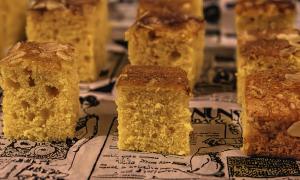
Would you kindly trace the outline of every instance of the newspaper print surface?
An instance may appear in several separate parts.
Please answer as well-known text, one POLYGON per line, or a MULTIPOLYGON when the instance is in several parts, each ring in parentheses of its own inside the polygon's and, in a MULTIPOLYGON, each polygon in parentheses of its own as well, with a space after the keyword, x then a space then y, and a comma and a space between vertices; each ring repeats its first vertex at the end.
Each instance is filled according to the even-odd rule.
MULTIPOLYGON (((230 179, 261 178, 284 179, 300 179, 300 162, 290 159, 279 159, 263 157, 251 158, 244 156, 239 150, 242 145, 242 128, 239 119, 241 110, 228 108, 221 106, 218 108, 210 108, 211 105, 217 103, 217 101, 206 104, 199 102, 203 105, 192 109, 193 112, 191 120, 194 130, 190 136, 191 148, 192 152, 190 156, 179 156, 140 152, 130 152, 118 150, 117 145, 118 138, 117 123, 117 118, 114 118, 103 147, 98 156, 98 161, 95 166, 92 174, 91 179, 117 179, 121 178, 138 179, 168 179, 172 178, 177 179, 230 179)), ((237 105, 233 104, 229 107, 234 107, 237 105)))

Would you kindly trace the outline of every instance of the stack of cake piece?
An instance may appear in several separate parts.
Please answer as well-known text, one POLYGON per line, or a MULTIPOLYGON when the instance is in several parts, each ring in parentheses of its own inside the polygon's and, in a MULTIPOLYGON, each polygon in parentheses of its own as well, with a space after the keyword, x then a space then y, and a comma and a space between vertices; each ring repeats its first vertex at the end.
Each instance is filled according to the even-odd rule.
POLYGON ((128 49, 130 63, 134 65, 154 65, 163 66, 178 67, 186 71, 191 88, 194 86, 200 74, 203 64, 204 39, 205 33, 205 26, 202 14, 201 0, 179 0, 175 1, 163 0, 152 1, 146 0, 139 0, 138 18, 134 24, 130 28, 126 34, 126 40, 128 41, 129 51, 128 49))
POLYGON ((1 0, 0 3, 0 25, 1 23, 0 30, 0 58, 3 57, 8 48, 12 46, 18 41, 23 39, 25 35, 25 27, 26 11, 28 0, 1 0))
MULTIPOLYGON (((237 55, 237 62, 238 70, 240 70, 240 63, 239 50, 240 44, 251 39, 249 38, 257 36, 263 37, 270 36, 270 34, 276 34, 287 29, 291 29, 295 28, 296 11, 296 7, 291 0, 239 0, 236 5, 236 14, 235 18, 236 24, 236 31, 238 40, 237 55)), ((238 95, 239 99, 240 101, 240 95, 238 95)))
MULTIPOLYGON (((104 65, 106 57, 106 50, 105 45, 109 39, 109 32, 107 11, 107 0, 32 0, 27 13, 27 26, 26 31, 29 42, 18 43, 9 49, 8 53, 0 62, 0 85, 4 92, 3 105, 3 129, 5 137, 12 139, 27 139, 41 141, 64 141, 75 136, 75 128, 77 123, 79 112, 79 81, 92 81, 97 79, 101 69, 104 65)), ((0 28, 0 43, 4 42, 4 44, 0 44, 0 57, 2 54, 2 50, 10 45, 14 45, 22 33, 25 32, 25 25, 27 0, 0 0, 0 22, 2 26, 0 28)))
POLYGON ((100 70, 104 67, 106 60, 106 44, 108 40, 107 36, 109 35, 108 28, 107 13, 107 0, 87 0, 83 1, 65 0, 34 0, 31 4, 27 19, 27 34, 29 41, 46 42, 55 42, 72 44, 75 48, 76 55, 78 59, 79 68, 78 69, 80 81, 85 82, 95 81, 99 76, 100 70))
POLYGON ((263 156, 286 157, 300 159, 300 124, 300 76, 300 31, 294 29, 295 7, 291 0, 263 1, 258 0, 252 1, 245 0, 239 1, 236 7, 237 13, 236 21, 238 38, 237 60, 238 68, 238 100, 243 109, 241 120, 243 125, 243 132, 244 144, 242 150, 249 155, 263 156))
POLYGON ((119 136, 118 147, 122 150, 130 150, 168 154, 185 155, 190 154, 189 135, 192 130, 190 119, 191 114, 189 110, 190 88, 194 86, 199 76, 203 65, 204 43, 204 23, 202 11, 202 0, 157 0, 153 1, 149 0, 140 0, 139 4, 137 20, 130 28, 126 34, 126 38, 129 48, 129 60, 132 65, 125 68, 118 81, 117 86, 117 97, 116 102, 118 106, 118 120, 119 124, 118 128, 119 136))
POLYGON ((276 34, 283 30, 295 28, 296 11, 296 7, 292 0, 238 0, 236 7, 236 14, 235 18, 236 26, 236 31, 238 40, 237 57, 237 62, 238 70, 240 69, 240 65, 239 50, 240 44, 246 41, 251 40, 250 38, 254 36, 260 35, 260 37, 271 36, 268 34, 276 34))
MULTIPOLYGON (((243 77, 243 67, 245 67, 245 58, 241 56, 241 47, 246 46, 248 41, 256 40, 264 38, 265 39, 271 39, 280 33, 285 32, 294 28, 295 28, 296 11, 296 7, 292 0, 239 0, 236 5, 236 29, 238 42, 237 51, 237 56, 238 84, 238 102, 242 105, 242 100, 243 92, 242 87, 244 86, 243 77)), ((273 49, 270 45, 268 49, 273 49)), ((257 46, 253 45, 254 49, 257 46)), ((259 70, 261 66, 259 66, 258 69, 259 70)))
POLYGON ((152 152, 168 154, 186 155, 190 153, 189 136, 192 129, 190 122, 191 115, 189 108, 190 90, 185 72, 179 68, 152 66, 134 66, 126 66, 119 78, 117 85, 117 98, 116 102, 118 107, 118 120, 119 124, 118 129, 119 136, 118 145, 119 149, 124 150, 131 150, 147 152, 152 152))

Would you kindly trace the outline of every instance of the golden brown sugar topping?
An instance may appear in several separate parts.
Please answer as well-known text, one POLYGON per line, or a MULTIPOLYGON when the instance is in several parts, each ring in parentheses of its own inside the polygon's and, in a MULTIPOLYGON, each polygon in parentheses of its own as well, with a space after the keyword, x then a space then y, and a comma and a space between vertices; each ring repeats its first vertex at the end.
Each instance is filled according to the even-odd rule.
POLYGON ((88 4, 91 5, 95 5, 100 1, 98 0, 31 0, 30 5, 30 10, 46 11, 50 10, 65 9, 77 10, 81 8, 83 8, 81 7, 88 4))
POLYGON ((63 62, 74 63, 74 56, 73 58, 74 48, 71 46, 66 44, 50 43, 25 42, 19 42, 14 46, 10 49, 7 55, 4 59, 0 60, 0 66, 4 65, 5 66, 17 66, 20 62, 30 61, 34 63, 39 63, 44 66, 47 67, 47 65, 51 64, 55 64, 60 65, 62 61, 63 62))
POLYGON ((284 29, 278 30, 254 31, 246 32, 241 35, 242 36, 239 40, 240 51, 241 55, 245 57, 249 60, 254 60, 260 57, 267 57, 280 58, 284 57, 285 58, 293 55, 299 58, 300 56, 300 31, 296 29, 284 29))
POLYGON ((247 112, 248 116, 254 118, 269 121, 276 120, 289 121, 291 122, 300 120, 300 70, 282 69, 273 70, 261 71, 254 73, 250 75, 246 78, 246 92, 245 96, 246 100, 247 112))
POLYGON ((300 30, 295 29, 293 30, 288 31, 290 32, 286 31, 282 31, 277 33, 278 34, 274 33, 274 36, 275 34, 277 39, 281 39, 288 40, 293 47, 294 45, 294 47, 299 49, 300 47, 300 30))
POLYGON ((151 86, 160 88, 175 88, 183 90, 188 94, 190 94, 190 90, 186 73, 182 69, 178 68, 169 67, 151 66, 145 66, 129 65, 124 68, 122 73, 120 76, 118 81, 117 86, 151 86))
POLYGON ((188 26, 191 27, 195 27, 191 29, 201 30, 204 28, 205 24, 204 20, 200 18, 193 16, 186 15, 174 13, 171 14, 167 13, 168 14, 162 13, 157 13, 155 14, 147 13, 139 19, 138 19, 135 24, 137 27, 144 28, 152 29, 154 27, 159 27, 164 28, 164 27, 168 28, 177 29, 184 28, 188 26))
POLYGON ((250 59, 255 59, 259 57, 280 57, 281 55, 281 50, 291 47, 290 43, 286 40, 273 39, 271 40, 263 39, 259 39, 259 40, 247 42, 247 43, 241 46, 240 51, 242 56, 247 57, 250 59))
POLYGON ((195 9, 199 8, 199 12, 200 11, 202 11, 202 9, 200 10, 201 7, 194 7, 196 4, 196 6, 200 4, 200 2, 196 2, 201 0, 139 0, 139 13, 143 13, 147 11, 155 12, 174 13, 174 12, 188 14, 195 14, 195 9))
POLYGON ((145 7, 145 8, 149 7, 153 8, 151 7, 160 7, 168 5, 170 7, 177 7, 177 8, 183 5, 188 4, 190 4, 194 1, 192 0, 139 0, 139 4, 141 7, 145 7))
POLYGON ((282 14, 284 14, 295 13, 296 9, 296 7, 294 3, 290 0, 239 0, 236 6, 236 13, 240 15, 251 16, 259 16, 257 15, 272 16, 282 14))
POLYGON ((260 39, 277 39, 275 38, 282 39, 288 39, 296 37, 300 37, 300 30, 296 29, 268 29, 266 30, 253 30, 245 31, 241 33, 239 38, 243 41, 243 40, 248 41, 260 39))

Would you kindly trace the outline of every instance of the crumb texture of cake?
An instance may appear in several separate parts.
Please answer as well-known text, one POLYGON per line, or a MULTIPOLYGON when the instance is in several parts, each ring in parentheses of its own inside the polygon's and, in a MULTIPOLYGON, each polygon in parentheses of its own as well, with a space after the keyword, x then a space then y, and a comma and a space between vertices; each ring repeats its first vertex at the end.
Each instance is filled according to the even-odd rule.
POLYGON ((236 23, 237 33, 239 34, 245 31, 257 30, 274 29, 293 28, 295 27, 296 13, 296 7, 292 0, 243 0, 237 2, 236 9, 236 23))
POLYGON ((25 30, 26 12, 28 1, 29 0, 1 0, 0 3, 0 25, 1 23, 0 30, 0 58, 4 56, 8 48, 9 48, 14 45, 14 44, 20 40, 24 39, 25 35, 25 30))
POLYGON ((179 67, 186 71, 191 87, 193 86, 200 75, 201 70, 203 66, 205 26, 204 21, 198 18, 175 13, 173 14, 159 14, 153 15, 149 14, 137 20, 135 24, 127 31, 126 38, 129 47, 128 50, 130 63, 134 65, 155 65, 162 66, 179 67))
POLYGON ((53 43, 42 43, 28 42, 26 43, 19 43, 9 50, 8 56, 0 61, 0 83, 4 91, 3 106, 3 119, 4 127, 3 129, 5 137, 12 139, 25 139, 41 141, 62 141, 75 136, 75 128, 78 118, 80 104, 79 103, 79 89, 78 84, 79 82, 77 70, 77 63, 74 57, 74 48, 68 45, 53 43))
POLYGON ((298 125, 300 121, 300 70, 281 69, 281 70, 275 69, 277 70, 268 70, 257 72, 246 77, 245 103, 243 115, 242 114, 244 145, 242 149, 246 154, 251 155, 266 156, 283 157, 300 159, 300 126, 298 125))
POLYGON ((27 26, 26 30, 29 41, 67 43, 72 44, 75 48, 75 53, 78 59, 78 69, 80 81, 85 82, 95 81, 98 78, 100 71, 105 65, 107 56, 106 51, 106 44, 108 40, 107 36, 108 36, 107 4, 107 0, 94 0, 80 1, 68 0, 64 1, 36 0, 31 5, 27 17, 27 26))
POLYGON ((191 114, 189 108, 190 91, 185 72, 179 68, 151 66, 127 66, 119 77, 117 85, 117 99, 116 99, 118 115, 118 130, 119 136, 118 145, 119 149, 123 150, 149 152, 180 155, 188 155, 190 152, 189 135, 192 130, 191 122, 191 114))
POLYGON ((203 0, 154 0, 156 1, 150 0, 139 0, 138 13, 138 17, 140 17, 150 12, 151 13, 175 13, 173 12, 179 13, 186 14, 194 16, 203 17, 203 0))

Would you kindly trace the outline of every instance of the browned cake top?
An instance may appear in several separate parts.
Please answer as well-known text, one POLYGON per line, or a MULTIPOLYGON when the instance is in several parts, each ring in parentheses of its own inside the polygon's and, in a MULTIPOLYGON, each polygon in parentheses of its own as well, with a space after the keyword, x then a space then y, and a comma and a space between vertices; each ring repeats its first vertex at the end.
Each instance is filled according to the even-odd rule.
POLYGON ((192 0, 174 0, 176 1, 172 0, 139 0, 139 5, 142 7, 144 7, 148 9, 152 9, 152 7, 160 7, 168 5, 168 6, 172 8, 173 7, 181 8, 180 6, 184 5, 185 4, 192 4, 190 3, 194 1, 192 0), (147 8, 148 7, 150 8, 147 8))
POLYGON ((82 6, 87 5, 95 5, 100 1, 98 0, 32 0, 30 4, 30 10, 45 11, 52 10, 65 9, 69 9, 73 11, 81 10, 82 6))
POLYGON ((0 60, 0 66, 6 66, 4 67, 12 66, 17 66, 23 62, 27 62, 37 64, 42 66, 50 70, 53 68, 61 68, 62 61, 63 62, 74 64, 74 58, 73 56, 74 52, 74 48, 71 46, 66 44, 48 43, 26 42, 21 42, 23 43, 18 43, 13 47, 9 50, 7 55, 4 59, 0 60))
POLYGON ((294 55, 300 58, 300 30, 294 29, 280 29, 282 30, 277 30, 255 31, 251 31, 243 33, 238 41, 239 41, 240 52, 241 56, 245 57, 248 61, 255 60, 259 59, 261 57, 268 58, 266 57, 279 59, 282 58, 286 58, 289 56, 294 55))
POLYGON ((273 57, 280 57, 281 53, 280 54, 281 50, 285 49, 291 46, 287 40, 273 39, 269 40, 265 39, 259 39, 259 40, 247 42, 246 44, 241 46, 240 51, 241 55, 249 58, 250 59, 256 59, 259 57, 268 57, 266 56, 273 57))
POLYGON ((266 16, 274 16, 282 14, 286 14, 295 13, 296 9, 296 7, 294 3, 290 0, 239 0, 236 6, 236 13, 240 15, 247 16, 257 16, 261 15, 266 16))
POLYGON ((179 89, 185 91, 188 95, 190 94, 190 90, 186 73, 182 69, 178 68, 169 67, 151 66, 147 66, 127 65, 123 70, 123 71, 120 76, 118 81, 117 86, 146 86, 162 88, 172 88, 179 89))
POLYGON ((286 34, 282 33, 284 34, 277 34, 276 37, 268 39, 258 38, 257 40, 242 42, 244 43, 240 43, 240 53, 243 58, 249 62, 255 61, 261 59, 259 58, 263 58, 268 59, 266 58, 274 59, 278 61, 284 60, 282 61, 286 63, 286 59, 290 57, 296 57, 299 62, 300 58, 300 37, 297 33, 291 34, 286 34))
MULTIPOLYGON (((243 42, 248 41, 253 41, 259 39, 274 39, 282 37, 280 36, 291 37, 300 37, 300 30, 296 29, 291 29, 287 28, 289 29, 273 29, 261 30, 255 29, 257 30, 251 30, 242 32, 239 36, 239 41, 243 42)), ((282 39, 284 39, 283 37, 282 39)), ((286 39, 288 39, 287 37, 286 39)))
POLYGON ((283 121, 292 122, 300 120, 300 71, 296 70, 282 69, 281 70, 265 71, 261 71, 254 73, 250 75, 246 78, 246 95, 245 93, 246 103, 247 115, 253 118, 258 121, 283 121))
MULTIPOLYGON (((153 0, 139 0, 139 15, 147 11, 157 12, 158 13, 162 11, 165 13, 175 13, 173 12, 189 14, 193 15, 194 13, 192 9, 196 7, 193 7, 193 2, 197 0, 153 0)), ((200 9, 202 7, 199 7, 199 11, 200 9)))
POLYGON ((151 14, 150 12, 139 18, 134 25, 138 27, 136 28, 146 28, 151 30, 155 29, 156 30, 160 29, 163 30, 169 29, 167 30, 176 30, 183 29, 192 32, 197 32, 204 29, 205 24, 203 19, 193 16, 175 13, 170 14, 168 13, 164 14, 164 13, 159 14, 161 13, 151 14))

